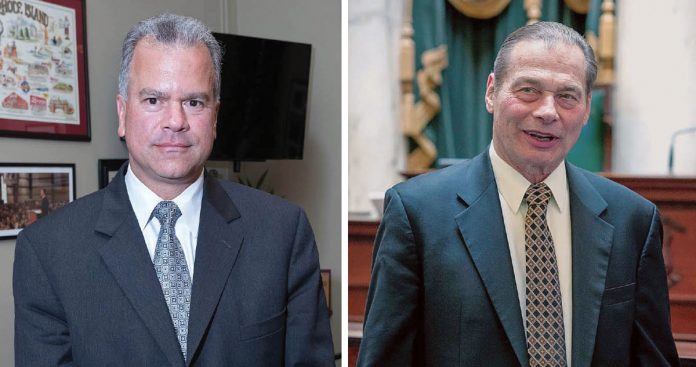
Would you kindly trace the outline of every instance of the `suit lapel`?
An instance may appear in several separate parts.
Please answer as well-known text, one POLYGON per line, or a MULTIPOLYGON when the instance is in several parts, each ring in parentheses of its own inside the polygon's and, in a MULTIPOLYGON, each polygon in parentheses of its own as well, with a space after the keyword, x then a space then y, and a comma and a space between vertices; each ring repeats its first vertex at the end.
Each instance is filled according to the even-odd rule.
POLYGON ((613 226, 599 217, 607 208, 606 202, 576 167, 568 164, 567 169, 570 199, 572 238, 572 285, 573 293, 572 366, 577 367, 590 366, 594 349, 598 322, 613 237, 613 226))
POLYGON ((191 363, 211 320, 229 276, 244 238, 243 224, 238 211, 225 191, 215 179, 206 176, 202 203, 192 290, 192 297, 189 320, 188 345, 189 364, 191 363))
POLYGON ((162 291, 136 218, 130 206, 124 180, 125 164, 118 174, 105 190, 103 205, 96 225, 95 230, 109 237, 98 249, 104 263, 164 353, 172 366, 182 366, 184 362, 162 291))
POLYGON ((507 336, 521 366, 528 366, 526 342, 516 286, 505 228, 503 221, 498 192, 488 154, 487 152, 473 159, 465 176, 466 182, 462 181, 463 188, 459 193, 459 197, 468 207, 455 218, 465 244, 476 267, 507 336))

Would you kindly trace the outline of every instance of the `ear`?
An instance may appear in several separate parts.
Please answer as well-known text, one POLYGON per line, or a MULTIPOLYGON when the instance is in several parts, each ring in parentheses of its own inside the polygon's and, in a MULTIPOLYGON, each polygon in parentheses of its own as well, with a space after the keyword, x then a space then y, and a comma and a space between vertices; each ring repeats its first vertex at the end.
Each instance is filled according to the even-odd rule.
POLYGON ((488 77, 485 95, 485 100, 486 108, 489 113, 493 113, 493 106, 495 98, 495 92, 494 87, 495 81, 495 77, 493 73, 490 73, 488 77))
POLYGON ((117 97, 117 103, 118 125, 118 136, 124 139, 126 132, 126 126, 125 122, 126 118, 126 102, 120 94, 117 97))
POLYGON ((584 122, 583 126, 587 124, 589 121, 589 116, 591 112, 592 93, 591 90, 588 94, 586 105, 586 109, 584 119, 585 122, 584 122))

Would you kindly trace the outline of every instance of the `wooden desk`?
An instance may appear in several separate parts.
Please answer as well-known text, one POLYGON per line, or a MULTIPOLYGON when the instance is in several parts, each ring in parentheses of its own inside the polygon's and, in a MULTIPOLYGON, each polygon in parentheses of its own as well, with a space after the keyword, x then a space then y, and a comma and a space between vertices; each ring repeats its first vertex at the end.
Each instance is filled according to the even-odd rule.
MULTIPOLYGON (((694 335, 686 334, 674 334, 676 346, 682 367, 696 367, 696 339, 694 335)), ((362 338, 362 330, 363 324, 358 322, 349 322, 348 333, 348 343, 349 353, 348 366, 352 367, 356 365, 357 359, 362 338)))
POLYGON ((362 334, 363 322, 348 322, 348 345, 349 349, 348 366, 352 367, 356 365, 359 349, 362 338, 362 334))
MULTIPOLYGON (((670 246, 671 268, 678 279, 670 289, 670 301, 672 317, 672 327, 681 358, 696 360, 696 178, 672 177, 645 177, 605 174, 603 175, 630 188, 655 203, 661 211, 663 222, 671 221, 683 226, 683 232, 673 231, 670 246)), ((362 323, 370 275, 372 248, 379 221, 349 221, 349 270, 349 308, 349 321, 362 323)), ((352 346, 359 345, 359 338, 353 338, 352 346)))
POLYGON ((360 221, 349 221, 348 271, 349 275, 348 286, 349 290, 348 307, 348 316, 349 322, 363 322, 366 299, 369 285, 372 262, 372 253, 373 245, 379 223, 375 220, 371 221, 364 220, 360 221))
POLYGON ((661 213, 665 231, 665 252, 666 262, 672 271, 671 277, 677 281, 670 287, 669 293, 672 319, 672 329, 675 335, 696 335, 696 178, 682 177, 647 177, 605 174, 605 176, 633 190, 657 205, 661 213), (670 222, 683 227, 681 232, 670 229, 670 222))

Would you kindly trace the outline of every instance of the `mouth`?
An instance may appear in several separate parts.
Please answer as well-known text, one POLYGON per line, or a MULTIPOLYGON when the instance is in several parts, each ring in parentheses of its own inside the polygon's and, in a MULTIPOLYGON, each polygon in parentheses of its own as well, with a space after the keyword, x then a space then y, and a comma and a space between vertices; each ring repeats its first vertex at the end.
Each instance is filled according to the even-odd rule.
POLYGON ((156 147, 163 150, 168 151, 172 151, 183 150, 188 148, 192 145, 188 144, 176 143, 161 143, 159 144, 155 144, 156 147))
POLYGON ((524 130, 524 133, 533 138, 541 142, 550 142, 558 139, 558 137, 554 135, 540 132, 536 131, 526 130, 524 130))

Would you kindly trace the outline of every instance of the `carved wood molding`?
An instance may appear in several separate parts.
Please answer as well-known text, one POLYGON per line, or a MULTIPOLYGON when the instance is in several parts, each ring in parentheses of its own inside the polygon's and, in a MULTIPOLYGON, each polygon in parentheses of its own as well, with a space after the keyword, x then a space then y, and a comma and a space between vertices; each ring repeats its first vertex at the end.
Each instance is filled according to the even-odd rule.
POLYGON ((541 17, 541 0, 524 0, 523 6, 527 13, 528 20, 527 24, 533 24, 539 21, 541 17))
POLYGON ((441 100, 435 89, 442 84, 442 72, 447 66, 447 47, 443 45, 436 48, 423 52, 421 59, 423 67, 417 72, 416 79, 420 94, 420 100, 413 105, 413 96, 408 100, 403 101, 410 104, 403 106, 402 127, 406 136, 410 137, 416 142, 417 146, 409 155, 407 165, 408 169, 424 169, 430 167, 437 157, 437 150, 434 144, 423 132, 425 128, 441 109, 441 100))
POLYGON ((583 14, 587 14, 589 10, 589 0, 564 0, 565 4, 573 11, 576 13, 583 14))
POLYGON ((510 0, 448 0, 452 5, 463 14, 469 17, 480 19, 487 19, 492 18, 500 14, 509 4, 510 0))
POLYGON ((404 135, 413 139, 417 146, 408 156, 407 169, 428 169, 437 157, 437 150, 433 142, 424 135, 423 130, 441 108, 440 98, 435 89, 442 84, 442 70, 447 67, 447 48, 443 45, 433 49, 425 51, 421 56, 422 69, 415 71, 415 45, 412 37, 414 32, 412 25, 412 0, 406 0, 400 45, 400 68, 399 75, 401 87, 401 128, 404 135), (413 87, 414 77, 418 85, 420 95, 420 99, 417 104, 413 87))
POLYGON ((597 82, 598 85, 612 84, 614 81, 614 66, 615 44, 615 29, 616 25, 614 13, 615 5, 613 0, 604 0, 601 5, 602 13, 600 17, 598 46, 596 52, 599 66, 597 82))

